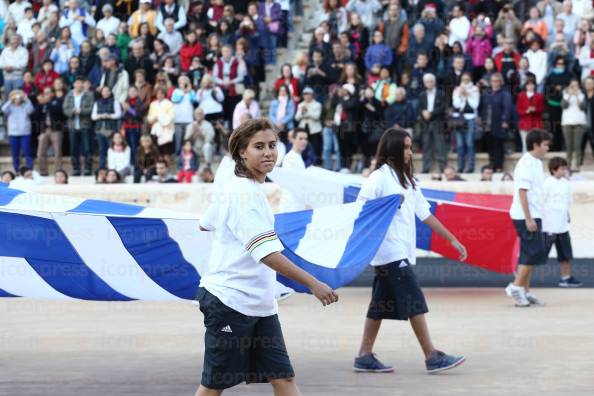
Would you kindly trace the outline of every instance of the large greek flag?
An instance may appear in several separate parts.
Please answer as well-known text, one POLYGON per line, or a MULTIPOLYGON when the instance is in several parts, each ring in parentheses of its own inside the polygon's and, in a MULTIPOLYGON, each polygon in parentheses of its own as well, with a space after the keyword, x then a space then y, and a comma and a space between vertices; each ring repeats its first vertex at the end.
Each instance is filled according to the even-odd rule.
MULTIPOLYGON (((38 298, 118 301, 135 300, 173 300, 194 298, 202 273, 207 265, 213 233, 200 232, 197 215, 147 208, 136 205, 31 193, 0 186, 0 297, 21 296, 38 298)), ((400 196, 392 196, 364 203, 353 203, 331 206, 276 216, 276 231, 285 247, 284 253, 298 265, 335 288, 347 285, 362 272, 374 256, 399 205, 400 196)), ((306 290, 279 276, 281 282, 300 291, 306 290)))

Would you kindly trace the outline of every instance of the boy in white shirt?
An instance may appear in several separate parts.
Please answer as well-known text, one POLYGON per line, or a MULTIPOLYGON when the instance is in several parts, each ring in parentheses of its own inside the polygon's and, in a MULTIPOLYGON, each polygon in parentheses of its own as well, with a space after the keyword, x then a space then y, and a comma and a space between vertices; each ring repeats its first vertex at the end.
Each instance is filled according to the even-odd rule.
POLYGON ((548 151, 552 137, 547 131, 540 129, 534 129, 528 135, 526 141, 528 152, 523 155, 516 165, 514 172, 514 196, 510 210, 510 214, 520 240, 520 256, 514 281, 507 286, 505 290, 506 294, 514 300, 515 306, 520 307, 527 307, 531 305, 543 305, 542 301, 530 290, 530 281, 534 266, 546 263, 547 259, 545 248, 544 235, 542 231, 544 171, 542 159, 548 151))
POLYGON ((570 262, 573 258, 572 248, 569 230, 569 209, 572 204, 572 195, 570 183, 567 177, 568 171, 568 161, 561 157, 555 157, 550 160, 548 165, 549 171, 552 176, 546 179, 544 183, 544 194, 543 231, 545 234, 545 246, 547 258, 553 245, 555 246, 557 254, 557 258, 561 268, 561 278, 558 284, 561 287, 573 288, 582 286, 581 282, 571 275, 570 262))

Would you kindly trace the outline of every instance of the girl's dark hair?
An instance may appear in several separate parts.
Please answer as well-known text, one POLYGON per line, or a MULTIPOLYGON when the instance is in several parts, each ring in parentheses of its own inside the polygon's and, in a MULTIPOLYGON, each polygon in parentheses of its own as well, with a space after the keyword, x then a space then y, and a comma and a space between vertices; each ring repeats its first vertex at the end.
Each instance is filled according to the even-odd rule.
POLYGON ((555 171, 559 168, 563 166, 568 167, 568 162, 565 158, 557 156, 550 159, 548 165, 549 171, 551 175, 553 175, 555 171))
POLYGON ((416 190, 416 184, 413 175, 414 172, 412 159, 409 164, 405 164, 404 157, 404 143, 407 138, 412 140, 409 134, 404 130, 397 128, 390 128, 385 131, 379 141, 376 156, 376 170, 386 164, 395 172, 398 179, 403 188, 408 188, 409 184, 416 190))
POLYGON ((245 121, 233 131, 229 139, 228 150, 232 158, 235 162, 235 175, 239 177, 254 178, 252 173, 246 166, 240 155, 240 151, 247 148, 252 137, 260 131, 271 130, 277 135, 276 129, 268 119, 262 118, 253 118, 245 121))

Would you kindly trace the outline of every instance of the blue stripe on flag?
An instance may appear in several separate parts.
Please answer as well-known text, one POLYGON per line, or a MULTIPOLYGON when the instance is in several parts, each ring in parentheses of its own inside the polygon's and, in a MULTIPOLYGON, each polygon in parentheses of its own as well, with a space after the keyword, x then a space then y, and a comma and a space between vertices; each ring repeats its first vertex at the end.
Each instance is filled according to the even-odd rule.
POLYGON ((194 266, 186 261, 177 243, 170 237, 166 224, 160 219, 131 218, 121 217, 107 217, 120 237, 125 247, 145 273, 156 283, 171 294, 183 299, 193 299, 196 295, 200 277, 194 266))
POLYGON ((0 206, 5 206, 7 205, 17 196, 24 193, 23 191, 9 188, 2 184, 0 184, 0 206))
POLYGON ((456 193, 457 192, 431 189, 427 189, 423 188, 422 192, 426 199, 440 200, 445 201, 451 202, 455 201, 456 193))
MULTIPOLYGON (((347 244, 346 250, 337 268, 328 268, 306 261, 295 254, 293 250, 286 248, 282 253, 297 265, 321 281, 333 288, 345 286, 352 282, 371 262, 381 244, 393 217, 397 212, 400 196, 393 195, 367 202, 355 222, 355 226, 347 244), (361 218, 363 214, 366 218, 363 222, 361 218)), ((305 287, 279 274, 276 278, 285 285, 299 292, 310 292, 305 287)))
POLYGON ((344 188, 343 199, 343 203, 348 203, 355 202, 361 189, 361 186, 354 186, 350 185, 352 186, 345 186, 344 188))
POLYGON ((89 199, 83 202, 78 206, 68 211, 74 213, 100 214, 107 215, 112 215, 135 216, 144 210, 144 207, 137 205, 89 199))
POLYGON ((285 247, 293 250, 297 248, 301 239, 305 236, 307 225, 311 223, 313 215, 313 210, 306 210, 304 211, 285 213, 275 215, 275 231, 285 247))
MULTIPOLYGON (((415 216, 416 226, 416 248, 424 250, 431 250, 432 230, 424 223, 415 216)), ((429 201, 431 214, 435 216, 437 204, 435 201, 429 201)))
POLYGON ((7 292, 2 289, 0 289, 0 298, 11 297, 19 297, 14 295, 13 295, 7 292))
POLYGON ((0 251, 3 256, 16 257, 23 257, 47 284, 61 293, 74 298, 89 300, 108 300, 127 301, 131 299, 117 292, 106 283, 85 264, 61 229, 55 221, 40 217, 4 212, 0 212, 0 251))

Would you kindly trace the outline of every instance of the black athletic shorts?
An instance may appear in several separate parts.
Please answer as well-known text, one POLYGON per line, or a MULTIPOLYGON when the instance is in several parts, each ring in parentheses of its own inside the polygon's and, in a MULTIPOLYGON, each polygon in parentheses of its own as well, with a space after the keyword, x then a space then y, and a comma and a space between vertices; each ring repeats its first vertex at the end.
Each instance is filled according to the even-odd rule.
POLYGON ((197 299, 200 304, 200 309, 204 315, 204 323, 206 328, 204 360, 201 384, 205 387, 211 389, 226 389, 243 382, 250 383, 261 383, 276 379, 291 378, 295 376, 286 348, 278 316, 258 317, 246 316, 226 306, 216 297, 203 288, 199 288, 197 299))
POLYGON ((545 233, 545 242, 546 256, 548 257, 552 247, 554 244, 557 254, 557 260, 560 262, 567 261, 571 261, 573 258, 572 246, 570 237, 569 232, 564 232, 566 233, 554 234, 545 233))
POLYGON ((520 240, 520 254, 518 263, 524 265, 540 265, 547 262, 547 256, 545 247, 544 234, 542 231, 542 223, 541 219, 535 219, 537 226, 537 231, 533 232, 528 231, 525 220, 513 220, 513 222, 520 240))
POLYGON ((427 313, 428 309, 424 295, 419 285, 415 274, 407 260, 403 260, 409 265, 400 268, 401 261, 394 262, 384 265, 374 267, 375 271, 372 292, 372 297, 367 314, 367 318, 378 320, 383 319, 406 320, 417 315, 427 313))

